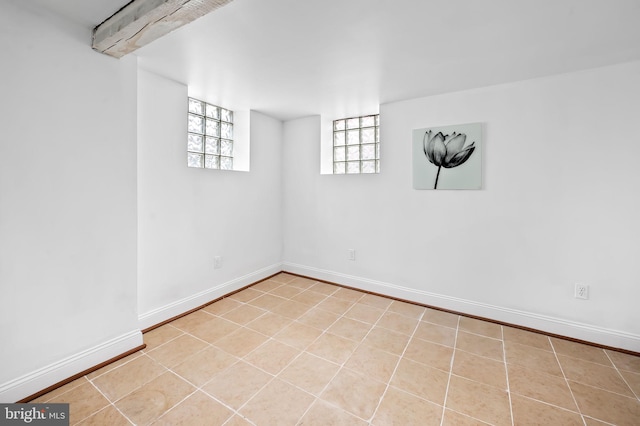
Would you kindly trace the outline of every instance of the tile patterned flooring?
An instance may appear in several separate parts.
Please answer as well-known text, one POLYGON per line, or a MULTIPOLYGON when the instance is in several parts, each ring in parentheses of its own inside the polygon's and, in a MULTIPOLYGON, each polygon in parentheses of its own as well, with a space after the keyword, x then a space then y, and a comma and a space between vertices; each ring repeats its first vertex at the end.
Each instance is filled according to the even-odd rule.
POLYGON ((32 402, 70 402, 71 424, 92 425, 403 425, 640 425, 640 358, 418 306, 282 273, 145 334, 147 348, 83 377, 32 402))

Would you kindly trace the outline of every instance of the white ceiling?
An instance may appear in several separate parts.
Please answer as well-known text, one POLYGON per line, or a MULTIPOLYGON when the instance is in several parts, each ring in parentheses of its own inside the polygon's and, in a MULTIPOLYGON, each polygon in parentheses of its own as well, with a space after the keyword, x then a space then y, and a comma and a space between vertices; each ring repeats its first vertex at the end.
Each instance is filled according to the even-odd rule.
MULTIPOLYGON (((235 109, 254 109, 283 120, 315 114, 325 114, 335 117, 377 112, 379 104, 394 101, 515 81, 640 59, 640 0, 235 0, 228 5, 142 48, 135 53, 142 67, 188 85, 190 95, 235 109)), ((127 1, 114 0, 29 0, 58 11, 81 23, 100 23, 127 1)))

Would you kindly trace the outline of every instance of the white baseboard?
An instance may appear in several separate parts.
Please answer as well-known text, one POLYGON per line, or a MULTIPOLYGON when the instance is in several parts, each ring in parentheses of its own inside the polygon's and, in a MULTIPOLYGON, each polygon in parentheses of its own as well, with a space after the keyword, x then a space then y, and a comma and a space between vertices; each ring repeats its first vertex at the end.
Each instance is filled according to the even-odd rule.
POLYGON ((13 403, 36 393, 46 388, 113 358, 123 354, 143 344, 142 333, 138 330, 134 330, 76 354, 7 382, 0 385, 0 403, 13 403))
POLYGON ((388 296, 453 311, 538 330, 545 332, 630 351, 640 352, 640 336, 633 334, 534 313, 501 307, 448 296, 341 273, 283 261, 282 268, 285 271, 388 296))
POLYGON ((139 315, 139 321, 140 329, 143 330, 196 308, 225 295, 246 286, 280 272, 282 269, 282 263, 277 263, 224 283, 191 296, 181 299, 172 303, 152 310, 139 315))

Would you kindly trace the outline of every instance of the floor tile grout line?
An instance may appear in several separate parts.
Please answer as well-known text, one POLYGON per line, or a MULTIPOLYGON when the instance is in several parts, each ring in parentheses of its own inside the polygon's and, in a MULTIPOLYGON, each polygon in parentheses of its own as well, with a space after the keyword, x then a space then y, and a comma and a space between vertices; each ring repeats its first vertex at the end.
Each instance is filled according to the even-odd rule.
POLYGON ((454 363, 456 349, 459 330, 461 316, 458 316, 458 319, 456 327, 456 333, 454 339, 454 343, 452 357, 450 364, 449 374, 448 375, 444 398, 442 406, 442 412, 440 424, 442 426, 444 425, 444 420, 446 412, 447 402, 449 391, 452 374, 453 366, 453 361, 454 363))
MULTIPOLYGON (((101 409, 93 413, 89 416, 83 419, 76 423, 77 424, 81 422, 103 410, 110 406, 117 410, 132 426, 136 424, 124 413, 114 404, 118 401, 123 398, 123 397, 115 401, 110 401, 112 400, 106 396, 98 386, 89 381, 90 384, 110 403, 101 409)), ((135 389, 137 390, 144 385, 143 385, 135 389)), ((130 393, 124 396, 127 396, 132 393, 130 393)))
MULTIPOLYGON (((330 312, 333 314, 338 315, 336 319, 324 329, 320 335, 305 347, 297 357, 289 363, 286 367, 282 369, 278 375, 282 372, 304 353, 314 356, 337 365, 339 367, 331 378, 327 382, 323 388, 319 391, 317 396, 312 394, 316 400, 319 399, 326 403, 328 403, 333 406, 336 405, 324 400, 320 397, 326 390, 329 385, 336 377, 344 367, 350 356, 344 361, 340 364, 334 362, 306 351, 306 349, 313 345, 317 341, 324 335, 327 334, 329 329, 334 325, 342 318, 343 318, 345 313, 349 311, 357 302, 356 299, 347 310, 340 315, 334 312, 330 312)), ((307 408, 298 421, 298 424, 309 411, 313 405, 313 402, 307 408)), ((342 410, 360 419, 360 417, 352 413, 345 410, 341 407, 338 407, 342 410)), ((305 390, 300 388, 296 384, 291 384, 295 387, 309 393, 311 393, 305 390)), ((325 300, 337 291, 337 289, 332 293, 326 295, 325 300)), ((318 306, 323 302, 319 302, 313 308, 323 309, 318 306)), ((363 294, 358 300, 362 299, 365 295, 363 294)), ((360 346, 358 344, 352 353, 360 346)), ((289 382, 285 380, 288 384, 289 382)))
MULTIPOLYGON (((413 338, 416 332, 420 325, 421 321, 427 309, 423 309, 423 311, 419 317, 418 317, 412 333, 406 343, 402 352, 399 357, 393 370, 388 380, 385 388, 379 399, 378 403, 368 422, 370 426, 378 411, 383 400, 387 393, 390 386, 391 386, 391 382, 403 358, 405 353, 413 338)), ((388 305, 386 312, 387 312, 392 303, 388 305)), ((384 314, 377 320, 379 321, 384 314)))
MULTIPOLYGON (((349 371, 359 375, 363 374, 346 366, 349 361, 357 350, 363 347, 365 338, 371 334, 376 328, 393 333, 397 333, 394 328, 388 328, 379 326, 380 321, 386 313, 391 312, 407 318, 414 318, 410 311, 404 310, 396 311, 391 309, 395 302, 386 298, 388 303, 384 309, 375 304, 362 304, 373 308, 378 309, 382 312, 373 324, 367 321, 347 316, 349 312, 363 300, 367 293, 357 290, 353 290, 363 294, 355 300, 339 298, 335 296, 340 289, 335 289, 330 293, 315 291, 310 289, 319 284, 326 284, 317 281, 303 288, 291 285, 295 278, 291 278, 287 283, 273 281, 278 285, 274 287, 268 292, 262 290, 254 289, 255 294, 261 293, 256 297, 243 301, 232 299, 233 303, 228 305, 233 307, 225 312, 216 313, 205 311, 204 314, 233 323, 239 329, 245 328, 267 337, 260 345, 241 357, 231 354, 209 342, 194 335, 187 331, 168 323, 166 325, 179 332, 180 334, 169 339, 150 350, 147 349, 136 352, 134 357, 119 365, 89 379, 87 375, 83 376, 84 382, 88 382, 101 394, 107 399, 109 404, 95 411, 80 421, 81 422, 113 406, 129 423, 133 423, 124 413, 117 408, 115 404, 119 401, 127 397, 158 377, 169 371, 187 383, 193 384, 188 380, 177 373, 174 369, 183 362, 183 359, 179 360, 177 364, 171 367, 167 367, 163 364, 157 361, 150 353, 175 340, 185 335, 189 336, 203 342, 206 346, 195 352, 189 352, 185 360, 210 348, 214 348, 228 354, 233 357, 233 361, 232 366, 242 361, 268 374, 270 378, 263 388, 254 393, 243 406, 256 397, 262 389, 272 383, 275 378, 283 380, 302 392, 309 395, 312 399, 312 401, 307 408, 298 422, 300 422, 316 402, 322 403, 362 420, 367 421, 336 404, 326 401, 319 397, 327 388, 341 371, 349 371), (285 380, 278 377, 288 366, 305 353, 314 357, 318 357, 318 355, 310 353, 306 351, 317 339, 324 335, 329 333, 329 329, 343 318, 347 318, 368 325, 369 329, 363 337, 359 339, 355 339, 351 337, 338 336, 356 343, 353 350, 351 350, 345 361, 339 364, 319 356, 319 359, 325 360, 338 366, 338 370, 318 394, 318 396, 285 380), (331 297, 351 303, 346 310, 340 314, 330 311, 326 311, 336 316, 335 320, 330 324, 322 329, 318 328, 321 333, 302 350, 289 344, 274 338, 280 331, 266 333, 256 330, 250 329, 249 324, 254 323, 267 314, 281 315, 275 313, 269 308, 259 306, 250 304, 250 302, 265 295, 271 295, 283 301, 294 301, 310 306, 304 314, 316 308, 319 310, 325 311, 317 306, 331 297), (95 381, 125 366, 146 354, 148 359, 161 366, 164 370, 149 381, 139 386, 116 401, 111 402, 98 387, 95 381), (250 362, 245 360, 250 354, 272 341, 280 343, 295 350, 298 354, 290 360, 290 362, 274 374, 254 365, 250 362), (251 316, 251 312, 246 318, 240 317, 235 321, 224 317, 234 311, 243 307, 247 306, 264 311, 258 316, 249 321, 245 320, 251 316), (293 298, 305 293, 321 295, 323 297, 313 305, 309 305, 308 302, 301 302, 293 298), (269 292, 276 291, 288 286, 295 287, 297 292, 288 296, 274 294, 269 292), (235 322, 240 320, 242 323, 235 322)), ((604 359, 600 362, 595 362, 590 359, 586 359, 578 355, 573 354, 562 354, 558 352, 549 336, 545 336, 550 344, 550 350, 548 349, 515 341, 510 341, 510 343, 521 345, 524 347, 538 349, 542 351, 553 352, 557 363, 559 364, 564 382, 568 386, 576 408, 576 410, 581 417, 584 424, 590 419, 600 420, 582 413, 577 403, 577 399, 569 382, 574 382, 589 388, 609 393, 632 400, 640 400, 637 392, 632 389, 627 380, 622 374, 622 370, 614 363, 612 358, 608 352, 604 351, 607 359, 611 365, 604 365, 604 359), (622 377, 624 383, 631 391, 631 395, 627 394, 623 394, 594 385, 590 385, 582 382, 568 379, 560 362, 560 357, 565 357, 569 358, 602 366, 611 367, 622 377)), ((481 337, 485 337, 491 339, 501 340, 503 345, 503 361, 505 365, 508 394, 512 420, 512 425, 515 420, 513 417, 513 404, 509 380, 508 364, 506 361, 506 351, 505 330, 503 326, 501 330, 502 339, 499 339, 472 331, 462 329, 462 323, 459 315, 457 318, 457 323, 455 328, 443 324, 445 319, 440 320, 436 317, 432 317, 433 322, 426 318, 428 308, 424 308, 417 319, 417 322, 412 332, 404 346, 404 350, 400 356, 394 353, 379 349, 382 351, 399 357, 394 369, 387 381, 387 384, 368 423, 371 424, 376 414, 379 410, 381 404, 391 385, 391 381, 396 373, 399 364, 403 359, 408 346, 414 339, 419 339, 417 335, 417 330, 422 323, 430 324, 455 330, 454 346, 449 369, 449 376, 443 404, 443 415, 441 421, 442 424, 447 410, 446 405, 449 391, 449 387, 452 377, 459 377, 452 372, 453 363, 459 349, 455 348, 460 331, 481 337)), ((210 380, 200 387, 194 386, 196 390, 192 392, 169 409, 160 413, 153 421, 156 421, 174 410, 187 399, 199 391, 212 400, 218 402, 230 410, 231 414, 223 423, 228 424, 237 416, 253 424, 255 423, 239 412, 240 408, 236 410, 228 406, 213 396, 205 392, 202 388, 212 381, 210 380)), ((536 401, 547 406, 555 407, 568 412, 575 412, 575 411, 533 398, 523 395, 514 392, 525 399, 536 401)), ((302 316, 298 316, 294 318, 286 317, 289 321, 288 326, 295 322, 295 323, 307 325, 299 321, 302 316)), ((72 391, 82 384, 80 384, 67 390, 58 396, 59 397, 72 391)), ((488 358, 481 355, 469 353, 479 357, 495 361, 495 358, 488 358)), ((445 346, 438 342, 433 342, 427 339, 421 339, 434 344, 445 346)), ((473 419, 471 416, 451 410, 463 416, 473 419)), ((418 395, 414 396, 430 402, 432 401, 418 395)), ((215 340, 218 341, 226 336, 226 334, 215 340)), ((48 398, 48 400, 52 400, 56 398, 48 398)), ((82 381, 79 377, 78 382, 82 381)), ((606 422, 602 423, 611 424, 606 422)))
POLYGON ((640 393, 636 393, 622 373, 621 373, 619 368, 611 358, 607 352, 608 351, 604 351, 607 357, 611 363, 612 363, 613 367, 624 382, 631 391, 635 398, 640 401, 640 393))
MULTIPOLYGON (((199 392, 199 389, 196 387, 193 391, 188 394, 183 398, 161 414, 161 415, 151 420, 152 423, 155 422, 163 417, 172 411, 182 403, 192 396, 199 392)), ((176 375, 181 379, 188 383, 193 385, 193 384, 189 382, 181 376, 176 373, 172 371, 171 372, 176 375)))
POLYGON ((140 357, 149 354, 146 352, 138 351, 131 354, 129 356, 136 354, 139 354, 137 355, 131 359, 108 370, 90 379, 87 377, 91 374, 95 372, 96 371, 94 371, 83 376, 84 377, 90 382, 103 376, 117 369, 118 368, 128 364, 133 361, 140 357))
MULTIPOLYGON (((191 394, 193 394, 199 391, 228 409, 234 413, 224 422, 226 423, 232 418, 236 415, 245 418, 242 414, 239 413, 239 409, 240 408, 236 409, 224 401, 209 393, 204 389, 205 386, 212 382, 217 374, 215 375, 209 380, 198 386, 182 376, 177 373, 172 371, 173 373, 177 375, 183 380, 195 387, 197 389, 191 394)), ((245 362, 242 359, 232 355, 237 360, 225 368, 229 368, 241 362, 245 362)), ((249 423, 254 424, 253 421, 249 423)), ((253 398, 254 394, 250 399, 253 398)))
POLYGON ((504 327, 500 326, 502 336, 503 362, 505 373, 507 392, 509 402, 509 406, 512 426, 516 423, 515 422, 513 411, 513 404, 510 386, 508 367, 507 364, 506 347, 504 339, 504 327))
MULTIPOLYGON (((340 365, 336 372, 319 392, 317 398, 334 406, 336 405, 324 400, 320 397, 327 389, 329 386, 341 371, 346 368, 347 370, 352 371, 351 369, 345 367, 345 365, 358 348, 361 346, 366 338, 375 327, 380 320, 388 310, 392 303, 391 301, 383 311, 383 312, 371 326, 365 335, 356 346, 349 356, 340 365)), ((321 335, 315 340, 318 340, 323 335, 327 333, 329 329, 341 319, 348 312, 357 304, 359 300, 363 299, 366 293, 363 293, 362 296, 352 303, 350 307, 337 318, 334 322, 327 326, 321 335)), ((370 422, 348 411, 341 407, 338 408, 370 424, 370 422)), ((304 418, 304 417, 311 407, 310 405, 300 419, 304 418)), ((356 374, 361 375, 360 373, 355 372, 356 374)), ((320 357, 318 358, 325 359, 320 357)), ((306 347, 312 346, 310 345, 306 347)))
MULTIPOLYGON (((305 349, 311 345, 321 336, 325 333, 323 332, 303 349, 294 348, 300 351, 297 356, 291 359, 283 368, 278 374, 267 373, 272 376, 265 384, 237 409, 239 416, 240 414, 240 410, 246 406, 250 402, 263 390, 272 382, 277 379, 285 382, 308 394, 314 398, 314 402, 317 397, 308 391, 288 382, 278 377, 281 372, 283 371, 299 358, 306 352, 305 349)), ((263 370, 256 366, 245 361, 244 361, 244 357, 239 360, 244 362, 258 369, 263 370)), ((312 402, 309 406, 301 416, 301 418, 303 417, 313 404, 312 402)), ((295 323, 295 320, 291 321, 295 323)), ((252 352, 249 352, 246 356, 252 352)), ((271 337, 272 339, 275 335, 271 337)))
MULTIPOLYGON (((631 396, 606 388, 583 382, 579 380, 575 379, 567 379, 566 378, 567 382, 571 381, 590 388, 595 389, 613 394, 631 399, 640 399, 619 371, 619 370, 612 361, 613 366, 609 366, 591 361, 581 358, 572 357, 572 356, 564 354, 557 354, 560 356, 569 358, 583 362, 585 362, 603 367, 609 368, 616 371, 623 380, 633 395, 631 396)), ((564 376, 564 372, 558 358, 556 358, 562 370, 564 376)))
POLYGON ((569 390, 575 405, 580 415, 584 425, 587 426, 586 420, 584 415, 581 409, 576 400, 573 390, 570 385, 563 368, 559 360, 557 352, 552 340, 548 337, 551 348, 552 346, 554 356, 562 374, 566 384, 569 390))
MULTIPOLYGON (((273 374, 259 368, 259 367, 245 361, 244 358, 252 353, 268 342, 268 341, 273 340, 286 345, 287 344, 279 341, 274 337, 279 333, 272 336, 267 336, 268 338, 267 340, 253 350, 243 356, 243 357, 239 358, 238 362, 244 362, 272 376, 266 383, 236 410, 237 414, 246 419, 241 413, 240 415, 240 410, 243 408, 252 400, 264 389, 277 378, 279 380, 283 381, 312 396, 315 399, 319 398, 314 395, 306 390, 298 387, 298 386, 292 384, 285 380, 278 378, 279 374, 292 364, 296 360, 302 356, 302 354, 306 353, 306 349, 311 345, 324 334, 326 333, 326 328, 319 336, 307 345, 304 349, 300 349, 293 347, 295 349, 299 351, 298 355, 291 359, 281 370, 278 374, 273 374)), ((316 307, 323 301, 327 299, 331 295, 325 295, 325 298, 318 302, 309 309, 305 313, 312 309, 316 307)), ((303 417, 313 404, 312 402, 302 415, 301 418, 303 417)), ((270 308, 265 314, 269 313, 280 315, 273 312, 270 308)), ((213 378, 203 385, 204 386, 214 380, 213 378)), ((297 318, 293 319, 285 317, 292 320, 292 322, 296 322, 297 318)), ((331 325, 338 321, 341 316, 334 321, 331 325)), ((290 299, 284 299, 287 300, 292 300, 290 299)), ((203 390, 205 393, 207 392, 203 390)))

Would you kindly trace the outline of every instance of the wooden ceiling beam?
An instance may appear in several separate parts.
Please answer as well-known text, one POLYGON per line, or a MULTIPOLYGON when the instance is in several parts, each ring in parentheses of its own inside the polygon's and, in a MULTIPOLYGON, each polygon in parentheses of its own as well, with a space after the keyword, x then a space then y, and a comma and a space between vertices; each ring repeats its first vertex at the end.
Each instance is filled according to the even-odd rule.
POLYGON ((118 58, 124 56, 180 27, 193 21, 231 2, 233 0, 133 0, 93 30, 92 48, 97 51, 118 58))

